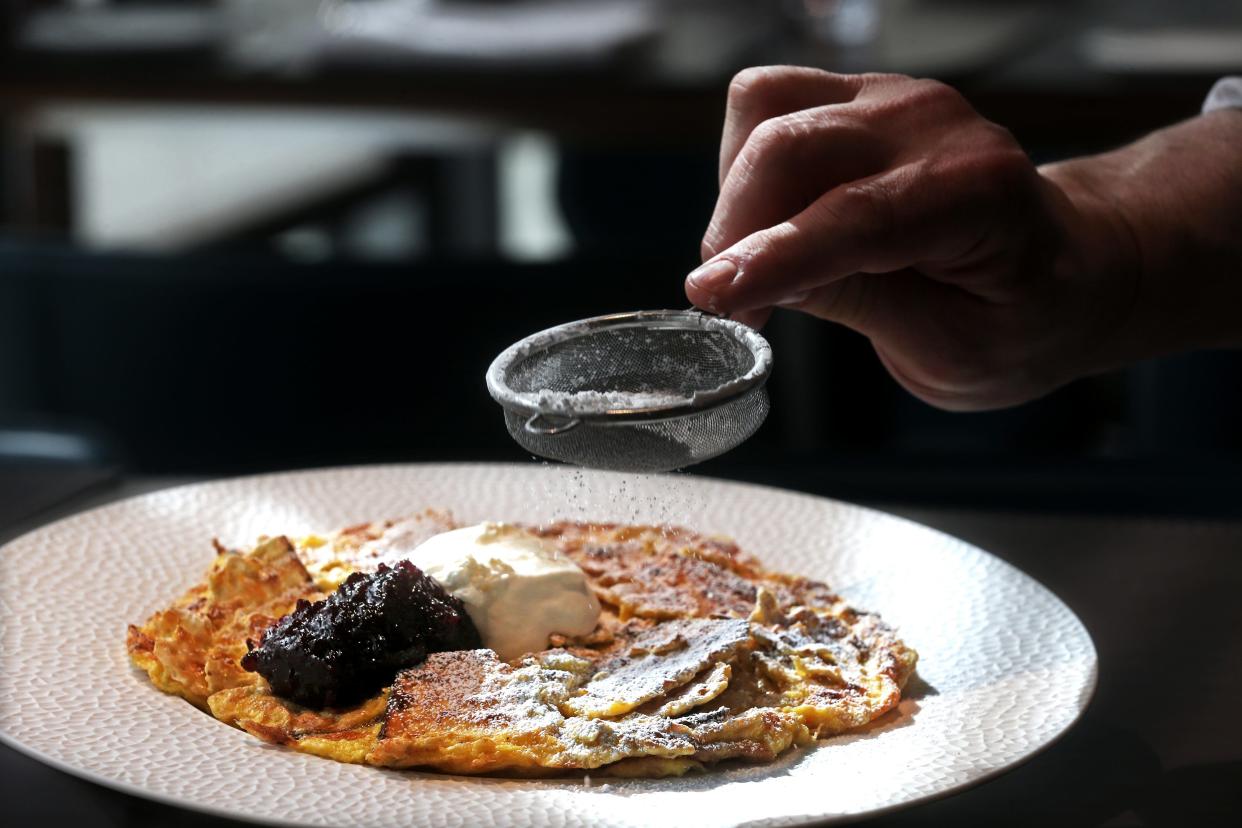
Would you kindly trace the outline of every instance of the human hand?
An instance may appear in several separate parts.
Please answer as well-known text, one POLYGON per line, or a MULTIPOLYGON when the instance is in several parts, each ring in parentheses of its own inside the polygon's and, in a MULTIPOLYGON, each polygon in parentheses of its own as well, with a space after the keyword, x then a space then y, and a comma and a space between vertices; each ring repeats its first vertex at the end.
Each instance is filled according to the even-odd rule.
POLYGON ((695 305, 759 326, 775 306, 797 309, 850 327, 867 336, 890 374, 909 391, 935 406, 957 410, 995 408, 1027 401, 1079 376, 1116 363, 1109 342, 1126 323, 1137 291, 1133 244, 1123 218, 1099 198, 1072 199, 1062 187, 1038 171, 1006 130, 981 118, 957 92, 942 83, 888 75, 841 75, 795 67, 766 67, 740 72, 731 85, 721 150, 719 199, 701 247, 705 264, 687 277, 686 294, 695 305))

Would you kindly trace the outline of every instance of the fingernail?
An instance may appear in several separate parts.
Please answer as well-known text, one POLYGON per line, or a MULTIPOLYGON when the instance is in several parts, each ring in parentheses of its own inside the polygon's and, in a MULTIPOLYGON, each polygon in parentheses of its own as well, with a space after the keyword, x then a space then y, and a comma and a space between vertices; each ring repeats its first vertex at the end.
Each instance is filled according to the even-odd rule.
POLYGON ((737 275, 737 265, 729 259, 719 259, 704 264, 690 273, 687 278, 690 283, 699 288, 709 291, 714 291, 731 283, 737 275))
POLYGON ((794 306, 799 305, 807 301, 810 297, 811 291, 803 291, 789 295, 773 304, 781 306, 794 306))

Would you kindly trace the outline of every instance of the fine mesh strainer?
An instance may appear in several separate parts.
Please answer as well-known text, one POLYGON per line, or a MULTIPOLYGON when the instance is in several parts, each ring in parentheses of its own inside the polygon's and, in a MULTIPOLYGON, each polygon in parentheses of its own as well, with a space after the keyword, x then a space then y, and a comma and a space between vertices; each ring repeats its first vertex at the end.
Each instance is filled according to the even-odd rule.
POLYGON ((667 471, 698 463, 732 449, 754 433, 766 417, 770 405, 764 385, 772 368, 772 353, 767 341, 744 324, 693 311, 658 310, 615 314, 576 321, 534 334, 506 349, 492 363, 486 376, 489 393, 504 409, 507 428, 515 440, 533 454, 581 466, 633 472, 667 471))

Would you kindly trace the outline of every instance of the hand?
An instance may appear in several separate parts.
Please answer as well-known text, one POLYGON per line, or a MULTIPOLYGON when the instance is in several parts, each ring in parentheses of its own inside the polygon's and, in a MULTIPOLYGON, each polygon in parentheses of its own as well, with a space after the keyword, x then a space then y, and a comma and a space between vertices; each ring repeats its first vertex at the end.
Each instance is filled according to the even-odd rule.
POLYGON ((1040 174, 1007 131, 979 116, 957 92, 942 83, 887 75, 850 76, 792 67, 769 67, 742 71, 731 84, 721 150, 719 200, 702 244, 703 265, 686 279, 686 294, 696 305, 759 326, 775 306, 797 309, 848 326, 867 336, 890 374, 911 393, 941 408, 963 410, 1000 407, 1030 400, 1080 375, 1112 366, 1119 359, 1111 344, 1129 321, 1138 291, 1137 252, 1124 217, 1101 198, 1072 199, 1055 181, 1040 174))

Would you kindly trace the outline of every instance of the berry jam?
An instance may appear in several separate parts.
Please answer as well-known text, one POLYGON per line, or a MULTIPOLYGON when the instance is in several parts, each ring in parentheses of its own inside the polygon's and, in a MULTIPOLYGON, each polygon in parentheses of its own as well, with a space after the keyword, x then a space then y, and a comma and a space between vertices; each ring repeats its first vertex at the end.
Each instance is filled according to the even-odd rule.
POLYGON ((313 708, 351 706, 371 696, 390 683, 399 671, 418 664, 433 652, 475 649, 482 646, 480 637, 462 602, 407 560, 390 567, 381 564, 374 574, 353 573, 328 599, 313 603, 301 599, 294 610, 265 631, 258 646, 247 640, 249 651, 241 660, 242 668, 263 675, 276 695, 313 708))

